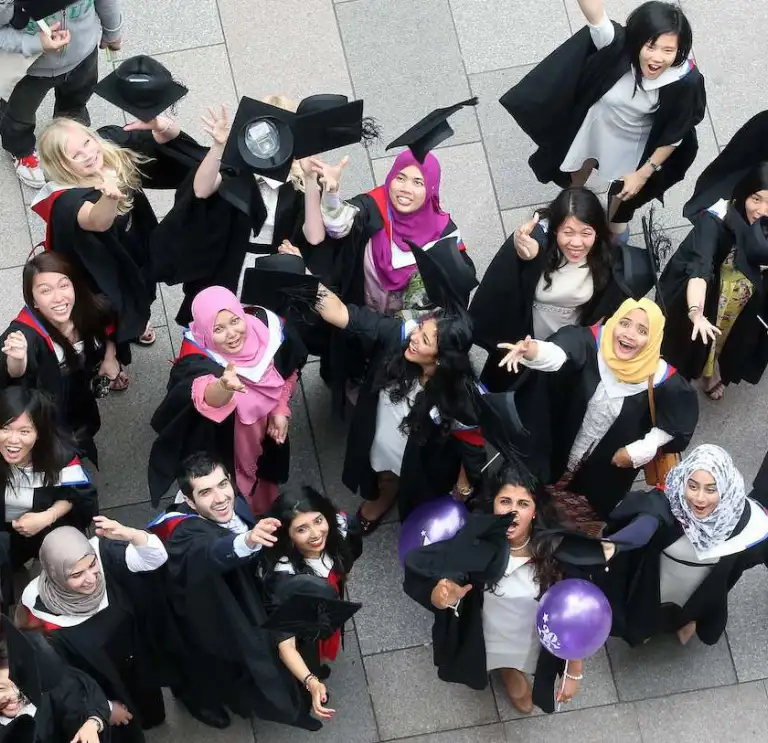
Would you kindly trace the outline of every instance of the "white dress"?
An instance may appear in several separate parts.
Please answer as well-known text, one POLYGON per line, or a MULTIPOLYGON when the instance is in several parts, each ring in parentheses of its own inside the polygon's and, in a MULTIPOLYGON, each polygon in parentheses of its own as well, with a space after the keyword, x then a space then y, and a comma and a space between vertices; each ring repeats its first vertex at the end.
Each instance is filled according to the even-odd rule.
POLYGON ((483 629, 486 652, 487 671, 499 668, 512 668, 531 674, 535 672, 540 649, 536 631, 536 616, 538 605, 539 588, 535 581, 535 570, 528 557, 517 557, 511 554, 503 577, 494 591, 485 591, 483 603, 483 629))
POLYGON ((375 436, 370 451, 370 465, 374 472, 392 472, 399 477, 408 439, 407 435, 398 428, 408 414, 419 391, 424 388, 417 381, 411 389, 406 398, 396 403, 392 401, 388 390, 380 390, 377 408, 375 436))
MULTIPOLYGON (((642 78, 642 87, 635 88, 635 70, 631 67, 589 110, 560 167, 562 172, 574 172, 580 170, 587 159, 595 159, 598 163, 597 172, 600 181, 605 183, 615 180, 638 169, 653 123, 654 111, 658 104, 660 88, 679 80, 692 69, 692 62, 687 60, 681 66, 667 68, 658 78, 651 80, 642 78)), ((600 25, 589 27, 593 42, 598 50, 607 47, 613 41, 615 30, 608 16, 604 15, 600 25)))

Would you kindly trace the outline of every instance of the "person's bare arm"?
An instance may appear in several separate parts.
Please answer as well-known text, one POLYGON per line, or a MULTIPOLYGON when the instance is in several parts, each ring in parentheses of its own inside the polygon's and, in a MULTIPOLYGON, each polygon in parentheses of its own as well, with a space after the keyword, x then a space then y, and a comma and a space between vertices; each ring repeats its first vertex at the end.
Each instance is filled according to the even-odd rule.
POLYGON ((349 312, 347 307, 339 297, 321 284, 318 289, 318 296, 317 311, 325 321, 332 325, 341 329, 345 329, 349 322, 349 312))
POLYGON ((604 0, 578 0, 578 3, 583 14, 588 23, 594 26, 599 25, 605 14, 604 0))

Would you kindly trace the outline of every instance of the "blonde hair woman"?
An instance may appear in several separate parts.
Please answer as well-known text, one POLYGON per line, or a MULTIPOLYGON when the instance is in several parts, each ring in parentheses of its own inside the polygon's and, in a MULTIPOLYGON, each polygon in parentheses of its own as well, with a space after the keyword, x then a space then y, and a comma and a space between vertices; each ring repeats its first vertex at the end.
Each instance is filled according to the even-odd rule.
POLYGON ((124 127, 108 126, 95 131, 71 119, 56 119, 47 126, 39 138, 40 159, 48 182, 32 204, 32 208, 46 223, 45 250, 67 253, 80 264, 95 291, 107 296, 117 316, 117 342, 137 341, 144 346, 155 341, 155 334, 149 323, 151 304, 155 297, 155 282, 149 262, 149 238, 158 222, 142 188, 176 187, 180 182, 179 161, 167 152, 180 134, 179 125, 168 118, 159 116, 148 122, 134 122, 124 127))

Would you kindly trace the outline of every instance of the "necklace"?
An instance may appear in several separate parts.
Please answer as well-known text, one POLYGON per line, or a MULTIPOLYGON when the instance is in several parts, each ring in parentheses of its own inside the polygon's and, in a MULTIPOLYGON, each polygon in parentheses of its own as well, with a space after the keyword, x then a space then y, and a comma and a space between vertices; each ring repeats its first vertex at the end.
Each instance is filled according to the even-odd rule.
POLYGON ((528 546, 529 543, 531 538, 530 539, 530 535, 523 544, 518 547, 515 547, 510 545, 510 552, 518 552, 524 549, 528 546))

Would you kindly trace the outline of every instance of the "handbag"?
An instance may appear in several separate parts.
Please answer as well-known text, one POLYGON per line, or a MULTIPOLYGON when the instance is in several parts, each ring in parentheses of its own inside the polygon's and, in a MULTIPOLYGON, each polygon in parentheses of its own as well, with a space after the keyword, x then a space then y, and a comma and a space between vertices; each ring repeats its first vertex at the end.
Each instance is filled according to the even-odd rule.
MULTIPOLYGON (((681 461, 680 453, 662 453, 658 451, 653 459, 644 466, 645 479, 647 484, 653 487, 663 489, 668 472, 681 461)), ((656 427, 656 414, 654 394, 654 375, 650 375, 648 379, 648 397, 652 427, 656 427)))

